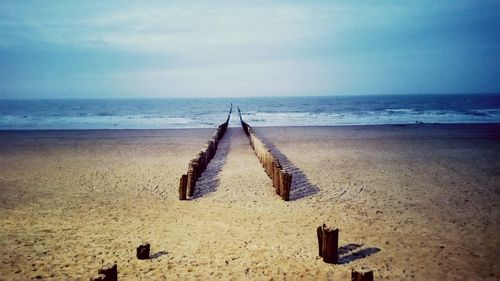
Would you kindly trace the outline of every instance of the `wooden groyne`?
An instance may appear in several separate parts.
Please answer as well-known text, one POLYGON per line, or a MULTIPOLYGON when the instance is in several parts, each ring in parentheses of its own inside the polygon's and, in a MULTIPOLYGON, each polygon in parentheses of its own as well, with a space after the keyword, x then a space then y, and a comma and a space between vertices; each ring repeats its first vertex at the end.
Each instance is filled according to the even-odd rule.
POLYGON ((201 150, 191 159, 188 165, 188 169, 187 174, 183 174, 180 179, 179 188, 179 200, 185 200, 189 197, 193 197, 195 190, 197 181, 201 175, 203 171, 205 171, 209 162, 215 155, 217 149, 218 143, 222 138, 226 132, 232 111, 232 104, 227 118, 225 122, 218 126, 218 127, 214 132, 211 137, 201 150))
POLYGON ((250 143, 256 154, 259 160, 263 166, 266 172, 271 179, 276 192, 284 201, 289 201, 290 195, 290 191, 292 179, 292 174, 285 170, 280 163, 278 159, 255 133, 252 127, 243 121, 240 109, 237 107, 242 127, 249 139, 250 143))

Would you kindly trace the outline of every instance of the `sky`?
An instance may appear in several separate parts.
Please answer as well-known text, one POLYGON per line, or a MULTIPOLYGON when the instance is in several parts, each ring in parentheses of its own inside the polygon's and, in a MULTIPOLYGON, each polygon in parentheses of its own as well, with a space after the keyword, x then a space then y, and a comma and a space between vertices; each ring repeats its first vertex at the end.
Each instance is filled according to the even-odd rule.
POLYGON ((0 0, 0 98, 119 98, 275 96, 442 93, 485 93, 500 92, 500 1, 495 0, 347 1, 94 1, 12 1, 0 0))

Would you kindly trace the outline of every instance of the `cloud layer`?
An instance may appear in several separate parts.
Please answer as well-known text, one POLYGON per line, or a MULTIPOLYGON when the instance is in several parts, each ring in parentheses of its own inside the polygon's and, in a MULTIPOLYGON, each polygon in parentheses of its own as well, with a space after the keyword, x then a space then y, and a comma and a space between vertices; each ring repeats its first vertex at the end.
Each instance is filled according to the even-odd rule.
POLYGON ((133 2, 65 1, 56 5, 52 2, 0 2, 0 98, 33 97, 144 97, 356 94, 446 92, 494 92, 500 89, 495 73, 500 69, 499 49, 500 5, 495 1, 421 1, 414 3, 399 1, 378 1, 374 5, 362 1, 315 1, 311 2, 277 1, 271 5, 265 2, 206 1, 152 2, 133 2))

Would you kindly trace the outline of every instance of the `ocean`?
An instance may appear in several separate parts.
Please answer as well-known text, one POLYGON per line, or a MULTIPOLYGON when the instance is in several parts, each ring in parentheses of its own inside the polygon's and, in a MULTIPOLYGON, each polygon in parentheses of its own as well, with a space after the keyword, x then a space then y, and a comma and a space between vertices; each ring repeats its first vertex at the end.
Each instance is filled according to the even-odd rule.
MULTIPOLYGON (((355 96, 282 97, 234 98, 142 99, 75 99, 33 100, 0 100, 0 130, 81 129, 151 129, 174 128, 212 128, 225 121, 231 103, 241 109, 244 120, 253 126, 319 126, 342 125, 397 124, 428 123, 500 123, 500 94, 451 94, 449 95, 401 95, 355 96)), ((237 108, 234 109, 230 126, 238 126, 237 108)))

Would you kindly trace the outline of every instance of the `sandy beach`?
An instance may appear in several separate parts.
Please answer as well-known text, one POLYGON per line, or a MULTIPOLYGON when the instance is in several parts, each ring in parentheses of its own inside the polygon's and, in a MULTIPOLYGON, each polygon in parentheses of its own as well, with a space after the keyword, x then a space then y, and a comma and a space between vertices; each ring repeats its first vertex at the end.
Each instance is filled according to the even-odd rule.
POLYGON ((255 128, 256 132, 267 141, 286 168, 293 172, 291 202, 282 201, 274 192, 271 182, 256 157, 241 127, 230 127, 221 141, 217 153, 198 183, 199 189, 192 200, 178 201, 178 182, 192 156, 199 151, 212 133, 212 129, 58 131, 0 131, 0 280, 44 279, 49 280, 89 280, 104 263, 117 262, 120 280, 350 280, 351 269, 363 266, 373 269, 376 280, 500 280, 500 133, 500 124, 456 125, 356 126, 334 127, 277 127, 255 128), (340 229, 340 265, 325 264, 318 255, 316 228, 323 223, 340 229), (146 241, 151 243, 152 259, 139 261, 135 256, 136 247, 146 241))

